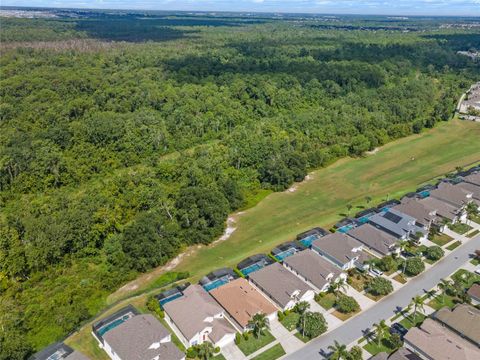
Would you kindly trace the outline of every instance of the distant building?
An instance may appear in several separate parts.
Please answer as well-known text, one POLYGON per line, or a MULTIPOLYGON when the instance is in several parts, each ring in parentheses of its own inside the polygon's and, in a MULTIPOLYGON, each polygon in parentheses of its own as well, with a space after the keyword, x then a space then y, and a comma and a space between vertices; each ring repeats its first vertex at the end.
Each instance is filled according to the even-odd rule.
POLYGON ((430 197, 440 200, 458 208, 464 208, 468 203, 472 201, 472 192, 458 187, 452 184, 445 182, 443 182, 438 185, 437 189, 430 191, 430 197))
POLYGON ((31 356, 28 360, 90 360, 80 352, 74 350, 62 342, 58 342, 47 347, 31 356))
POLYGON ((472 304, 477 305, 479 305, 480 303, 480 284, 473 284, 470 288, 467 293, 470 297, 472 301, 472 304))
POLYGON ((425 232, 429 232, 431 225, 436 221, 436 210, 425 206, 422 202, 415 198, 409 199, 402 200, 402 203, 393 207, 393 209, 410 216, 415 219, 415 223, 419 228, 423 228, 425 232))
POLYGON ((349 231, 348 235, 356 239, 365 245, 365 247, 381 256, 384 256, 393 253, 398 252, 398 239, 391 235, 377 228, 370 224, 366 223, 349 231))
POLYGON ((426 230, 422 227, 416 225, 417 220, 413 217, 391 208, 388 211, 377 214, 369 218, 369 223, 378 229, 386 232, 399 240, 407 240, 416 237, 418 233, 422 235, 417 240, 421 241, 424 238, 426 238, 426 230))

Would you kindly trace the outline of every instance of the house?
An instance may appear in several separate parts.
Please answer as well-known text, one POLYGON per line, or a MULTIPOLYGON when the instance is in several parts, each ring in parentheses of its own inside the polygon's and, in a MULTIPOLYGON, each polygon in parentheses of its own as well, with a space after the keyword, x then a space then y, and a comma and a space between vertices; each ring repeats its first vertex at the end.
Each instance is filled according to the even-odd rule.
POLYGON ((443 227, 443 223, 445 220, 454 223, 461 222, 465 222, 467 218, 467 214, 463 206, 459 207, 455 206, 443 201, 433 197, 428 197, 418 201, 426 207, 436 212, 437 219, 435 223, 438 227, 443 227))
POLYGON ((432 197, 447 203, 458 208, 462 208, 472 201, 472 195, 473 195, 470 191, 460 188, 455 185, 445 182, 441 182, 436 189, 430 192, 430 197, 432 197))
POLYGON ((201 285, 190 285, 183 293, 182 297, 168 303, 164 305, 165 314, 165 318, 167 322, 175 332, 186 348, 203 343, 207 341, 216 346, 222 347, 234 341, 236 330, 233 325, 224 315, 224 310, 209 294, 201 285))
POLYGON ((428 318, 427 318, 420 327, 412 327, 404 337, 404 346, 416 354, 421 358, 427 360, 476 360, 480 358, 480 349, 447 328, 440 323, 428 318))
POLYGON ((435 321, 436 320, 465 339, 480 347, 480 310, 468 304, 460 304, 451 309, 445 306, 434 314, 435 321))
POLYGON ((381 352, 369 358, 369 360, 421 360, 423 359, 408 349, 404 347, 400 347, 399 349, 394 352, 390 354, 389 354, 385 352, 381 352))
POLYGON ((480 303, 480 284, 473 284, 470 288, 467 293, 470 297, 473 305, 479 305, 480 303))
POLYGON ((339 267, 343 270, 348 270, 356 267, 363 268, 363 263, 370 258, 363 250, 364 244, 349 235, 343 233, 337 232, 328 235, 322 238, 317 240, 312 243, 312 250, 313 250, 339 267))
POLYGON ((315 227, 315 228, 309 230, 305 232, 298 234, 296 238, 302 245, 308 248, 314 240, 315 240, 324 236, 328 235, 330 232, 324 229, 319 227, 315 227))
POLYGON ((252 273, 261 269, 262 268, 271 264, 275 261, 264 254, 258 254, 249 257, 243 260, 237 264, 237 268, 246 278, 252 273))
POLYGON ((231 281, 235 280, 238 276, 232 269, 226 268, 223 268, 213 271, 202 278, 199 282, 203 287, 206 291, 210 291, 231 281))
POLYGON ((300 242, 290 241, 292 242, 287 242, 280 245, 274 248, 271 252, 272 256, 274 256, 278 261, 282 261, 287 257, 293 255, 298 252, 306 249, 306 247, 300 242))
POLYGON ((478 186, 480 186, 480 172, 472 174, 464 177, 463 180, 468 183, 478 186))
POLYGON ((402 200, 401 204, 397 205, 391 208, 399 212, 410 216, 414 218, 416 222, 415 223, 416 226, 423 229, 427 233, 430 229, 431 225, 435 222, 436 218, 436 210, 428 207, 416 198, 411 199, 406 199, 402 200))
POLYGON ((478 206, 480 206, 480 185, 476 185, 468 182, 461 182, 457 184, 456 183, 455 187, 459 188, 466 192, 472 193, 472 198, 474 203, 478 206))
POLYGON ((340 269, 324 258, 320 256, 312 250, 306 250, 289 257, 284 260, 283 265, 295 274, 318 290, 319 291, 326 291, 328 288, 331 282, 341 279, 346 280, 346 276, 340 269))
POLYGON ((190 283, 186 282, 185 284, 179 285, 172 288, 164 291, 154 296, 158 301, 161 308, 163 308, 165 304, 178 298, 183 296, 183 292, 189 285, 190 287, 190 283))
POLYGON ((255 314, 260 313, 266 314, 267 318, 271 320, 276 319, 276 314, 278 309, 251 284, 243 278, 239 278, 231 282, 209 292, 213 297, 225 310, 235 323, 238 328, 244 331, 249 330, 249 322, 255 314))
POLYGON ((308 285, 279 263, 275 263, 260 270, 251 275, 249 280, 266 295, 271 299, 283 310, 288 310, 293 308, 298 302, 305 301, 311 301, 314 297, 314 289, 308 285))
POLYGON ((62 342, 58 342, 51 345, 36 353, 29 358, 29 360, 88 360, 88 358, 81 353, 74 350, 62 342))
POLYGON ((348 235, 363 243, 366 248, 382 256, 384 256, 393 253, 398 252, 398 239, 391 235, 374 227, 373 225, 367 223, 360 226, 349 231, 348 235))
POLYGON ((416 225, 417 220, 413 217, 391 208, 385 212, 382 212, 370 217, 369 222, 371 225, 393 236, 399 240, 406 240, 410 238, 416 238, 419 233, 423 235, 416 239, 420 241, 426 238, 426 230, 416 225))
POLYGON ((178 349, 171 341, 171 335, 167 329, 151 314, 141 314, 130 318, 111 329, 102 336, 103 340, 103 348, 112 360, 150 360, 154 359, 185 360, 185 354, 178 349))

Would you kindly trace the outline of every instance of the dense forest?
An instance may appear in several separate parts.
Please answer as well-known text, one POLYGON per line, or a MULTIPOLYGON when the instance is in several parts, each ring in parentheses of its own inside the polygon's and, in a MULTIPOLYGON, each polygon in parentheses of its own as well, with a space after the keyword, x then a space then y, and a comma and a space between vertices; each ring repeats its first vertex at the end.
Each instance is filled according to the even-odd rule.
POLYGON ((459 96, 480 74, 479 65, 455 52, 480 47, 480 31, 442 29, 435 23, 407 32, 372 23, 365 28, 320 26, 310 20, 254 18, 104 16, 75 19, 2 19, 0 70, 0 359, 23 359, 42 347, 66 335, 105 306, 105 296, 136 275, 163 264, 191 244, 209 244, 223 232, 228 213, 250 206, 270 192, 283 190, 304 178, 308 170, 325 166, 344 156, 358 156, 385 143, 450 119, 459 96))

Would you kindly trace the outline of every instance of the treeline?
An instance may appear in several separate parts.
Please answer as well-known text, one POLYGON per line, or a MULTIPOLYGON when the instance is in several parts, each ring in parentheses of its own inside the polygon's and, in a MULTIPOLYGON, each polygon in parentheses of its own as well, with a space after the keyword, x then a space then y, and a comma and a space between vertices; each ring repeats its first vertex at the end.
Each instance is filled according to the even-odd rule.
MULTIPOLYGON (((283 23, 231 28, 202 29, 195 38, 159 43, 120 45, 104 51, 50 51, 17 47, 1 54, 0 112, 0 310, 0 359, 19 359, 65 335, 104 306, 106 295, 134 276, 166 262, 190 244, 208 244, 222 233, 228 214, 246 205, 261 190, 281 191, 304 178, 308 170, 324 166, 343 156, 358 156, 391 140, 412 134, 450 118, 459 94, 480 72, 464 60, 438 65, 438 58, 425 65, 424 54, 432 45, 443 59, 457 58, 448 47, 435 45, 441 40, 400 34, 385 35, 299 29, 283 23), (393 56, 374 60, 382 47, 393 56)), ((44 20, 42 27, 53 27, 60 35, 71 30, 44 20)), ((17 25, 29 28, 37 26, 25 20, 17 25)))

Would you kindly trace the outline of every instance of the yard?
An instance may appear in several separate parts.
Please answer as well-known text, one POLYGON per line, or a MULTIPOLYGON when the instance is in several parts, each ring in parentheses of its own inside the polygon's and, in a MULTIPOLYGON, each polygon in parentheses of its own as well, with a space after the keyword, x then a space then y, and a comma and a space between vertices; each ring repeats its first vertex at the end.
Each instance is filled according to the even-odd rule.
POLYGON ((480 212, 479 214, 473 215, 473 214, 468 216, 468 218, 478 224, 480 224, 480 212))
POLYGON ((333 311, 332 314, 333 315, 339 319, 343 321, 345 321, 357 314, 361 311, 360 308, 359 310, 349 313, 343 313, 337 310, 333 311))
POLYGON ((248 340, 245 340, 242 336, 242 339, 238 345, 237 345, 240 350, 247 356, 251 354, 265 346, 275 340, 275 339, 271 333, 267 331, 264 331, 264 335, 260 334, 258 338, 254 338, 253 334, 249 334, 248 340))
POLYGON ((462 242, 460 241, 455 241, 455 242, 446 247, 446 249, 451 251, 453 250, 462 244, 462 242))
POLYGON ((214 360, 226 360, 226 358, 221 354, 219 354, 215 356, 211 359, 214 360))
POLYGON ((468 238, 472 238, 479 234, 480 232, 480 230, 476 229, 477 230, 472 231, 466 235, 468 238))
POLYGON ((382 339, 379 343, 375 339, 371 339, 363 348, 367 351, 372 355, 375 355, 381 352, 385 352, 390 353, 396 349, 391 348, 388 340, 389 336, 388 334, 386 337, 382 339))
POLYGON ((254 360, 274 360, 279 358, 284 355, 285 355, 285 352, 281 344, 276 344, 271 348, 260 354, 251 359, 254 360))
POLYGON ((424 320, 426 316, 418 311, 414 319, 413 317, 413 313, 408 315, 409 316, 404 317, 404 319, 400 321, 400 325, 401 323, 405 328, 409 329, 416 326, 420 325, 424 320))
POLYGON ((470 263, 476 266, 480 265, 480 260, 479 258, 475 258, 471 260, 470 263))
POLYGON ((457 222, 458 223, 453 224, 449 224, 448 227, 453 231, 459 234, 464 234, 471 230, 472 228, 472 227, 466 224, 457 222))
POLYGON ((303 336, 300 332, 296 332, 298 333, 295 333, 295 337, 296 337, 302 341, 302 342, 306 343, 311 340, 311 339, 305 336, 303 336))
POLYGON ((331 309, 334 305, 336 300, 335 295, 331 293, 321 293, 320 295, 315 298, 316 302, 323 308, 326 310, 327 310, 331 309))
POLYGON ((393 277, 393 281, 394 280, 402 284, 405 284, 407 281, 404 275, 400 274, 397 274, 397 275, 393 277))
POLYGON ((359 271, 355 270, 353 270, 348 278, 348 284, 352 286, 355 289, 360 292, 364 290, 365 290, 366 286, 373 278, 373 277, 369 275, 364 273, 360 273, 359 271))
POLYGON ((455 281, 459 282, 464 288, 469 288, 474 284, 472 283, 476 283, 480 282, 480 275, 475 274, 464 269, 460 269, 452 275, 452 279, 455 281))
POLYGON ((453 240, 453 238, 445 234, 436 234, 432 237, 428 239, 433 242, 437 245, 442 247, 443 246, 447 244, 453 240))
POLYGON ((427 304, 427 305, 431 307, 436 310, 438 310, 442 308, 443 307, 447 306, 452 309, 455 305, 455 298, 449 295, 445 294, 445 295, 440 294, 436 296, 427 304))
MULTIPOLYGON (((370 206, 384 200, 387 196, 393 198, 415 189, 419 185, 446 173, 458 166, 465 166, 478 160, 478 139, 480 135, 480 126, 472 122, 455 120, 440 123, 433 129, 395 141, 384 146, 375 154, 366 157, 342 159, 327 167, 311 172, 310 179, 298 185, 296 192, 272 193, 255 206, 240 214, 234 214, 233 218, 236 222, 236 230, 227 241, 218 242, 214 245, 189 249, 189 255, 182 258, 176 267, 175 271, 188 271, 193 276, 188 280, 195 283, 200 277, 221 266, 233 266, 246 257, 255 253, 268 252, 277 244, 294 238, 296 234, 315 226, 329 227, 339 219, 347 204, 358 206, 370 206), (367 194, 371 199, 367 205, 365 198, 367 194), (462 146, 458 146, 458 140, 462 140, 462 146), (337 196, 331 196, 334 188, 337 196), (258 221, 258 219, 268 219, 268 221, 258 221)), ((160 267, 124 286, 108 298, 107 303, 110 304, 119 298, 126 299, 117 306, 123 306, 135 300, 146 301, 144 296, 132 299, 127 297, 149 288, 162 272, 160 267)), ((107 358, 93 339, 87 326, 66 340, 70 345, 92 358, 107 358)))
POLYGON ((287 330, 291 331, 295 329, 297 325, 300 315, 297 313, 292 311, 287 315, 280 322, 287 330))

